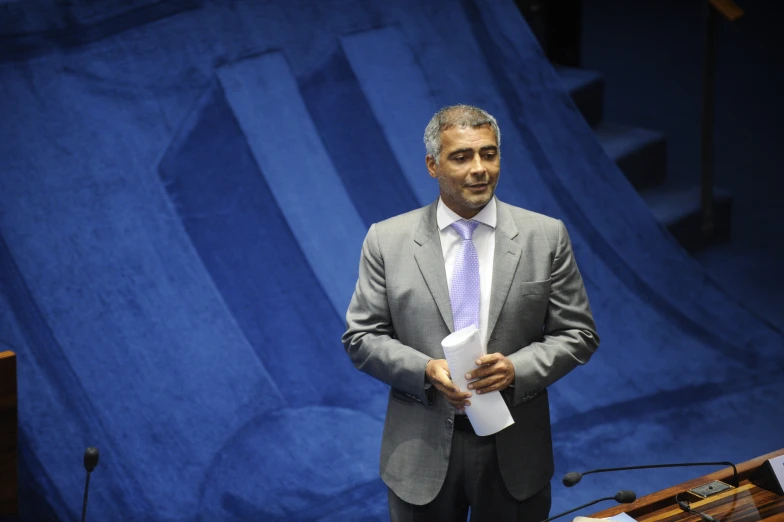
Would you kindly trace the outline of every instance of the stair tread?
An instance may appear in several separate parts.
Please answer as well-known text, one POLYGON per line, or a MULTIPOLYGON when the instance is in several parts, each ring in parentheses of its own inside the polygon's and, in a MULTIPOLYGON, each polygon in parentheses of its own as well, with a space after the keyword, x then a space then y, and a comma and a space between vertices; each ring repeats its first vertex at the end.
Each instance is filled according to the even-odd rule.
POLYGON ((666 141, 664 133, 654 130, 624 125, 608 122, 603 122, 595 127, 594 131, 597 138, 603 148, 608 155, 615 160, 628 155, 638 150, 643 147, 654 143, 666 141))
POLYGON ((567 92, 586 121, 592 126, 598 125, 603 120, 604 104, 604 89, 605 85, 604 76, 596 71, 564 66, 554 65, 554 69, 562 86, 567 92))
MULTIPOLYGON (((668 225, 679 221, 692 214, 701 211, 701 186, 696 185, 665 185, 648 189, 641 191, 641 196, 646 202, 657 220, 663 224, 668 225)), ((733 199, 731 193, 727 190, 720 187, 714 187, 713 191, 715 201, 719 202, 733 199)))
POLYGON ((596 71, 558 65, 554 65, 555 70, 561 80, 562 84, 566 87, 569 92, 573 92, 594 83, 604 82, 604 77, 600 72, 596 71))

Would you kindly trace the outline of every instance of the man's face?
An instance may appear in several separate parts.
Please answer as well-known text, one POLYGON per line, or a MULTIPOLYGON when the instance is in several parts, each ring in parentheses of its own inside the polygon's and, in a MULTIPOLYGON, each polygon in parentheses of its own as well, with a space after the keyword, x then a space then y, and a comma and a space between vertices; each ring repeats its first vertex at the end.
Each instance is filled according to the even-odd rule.
POLYGON ((495 135, 490 125, 477 128, 467 127, 449 127, 441 133, 442 146, 438 165, 430 155, 425 159, 430 175, 438 180, 442 201, 452 210, 463 218, 469 219, 476 215, 492 198, 497 184, 500 171, 500 156, 495 135))

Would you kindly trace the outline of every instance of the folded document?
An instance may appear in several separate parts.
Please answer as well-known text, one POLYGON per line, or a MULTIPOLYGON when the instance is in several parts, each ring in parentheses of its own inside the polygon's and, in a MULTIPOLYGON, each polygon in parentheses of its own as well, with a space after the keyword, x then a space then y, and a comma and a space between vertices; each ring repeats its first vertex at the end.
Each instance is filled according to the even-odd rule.
MULTIPOLYGON (((477 368, 475 361, 484 354, 478 329, 473 325, 457 331, 444 338, 442 345, 449 368, 452 380, 462 391, 468 391, 468 382, 465 378, 465 374, 477 368)), ((471 404, 464 409, 477 435, 484 436, 493 434, 511 425, 514 421, 508 408, 499 391, 480 394, 472 393, 471 404)))

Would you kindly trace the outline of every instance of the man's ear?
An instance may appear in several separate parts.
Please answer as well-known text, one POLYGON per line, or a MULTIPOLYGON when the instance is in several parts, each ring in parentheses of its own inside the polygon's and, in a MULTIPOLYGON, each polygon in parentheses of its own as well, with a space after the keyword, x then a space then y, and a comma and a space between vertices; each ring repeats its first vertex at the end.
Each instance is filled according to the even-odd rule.
POLYGON ((436 168, 436 164, 435 160, 432 156, 428 155, 426 155, 426 159, 425 157, 427 169, 429 173, 432 178, 436 178, 437 177, 436 168))

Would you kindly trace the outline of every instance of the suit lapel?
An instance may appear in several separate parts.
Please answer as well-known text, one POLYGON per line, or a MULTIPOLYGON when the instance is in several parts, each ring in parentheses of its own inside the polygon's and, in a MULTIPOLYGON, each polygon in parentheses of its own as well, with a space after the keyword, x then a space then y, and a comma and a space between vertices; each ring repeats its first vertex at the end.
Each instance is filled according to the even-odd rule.
POLYGON ((452 312, 444 264, 444 260, 438 230, 436 212, 438 200, 426 208, 415 236, 414 240, 419 246, 415 252, 415 259, 439 311, 450 332, 454 331, 452 312))
POLYGON ((487 336, 491 337, 501 311, 508 295, 509 289, 521 257, 522 246, 512 240, 518 235, 518 230, 506 205, 497 200, 497 223, 495 237, 495 244, 493 270, 493 276, 491 288, 491 297, 488 321, 487 336))

